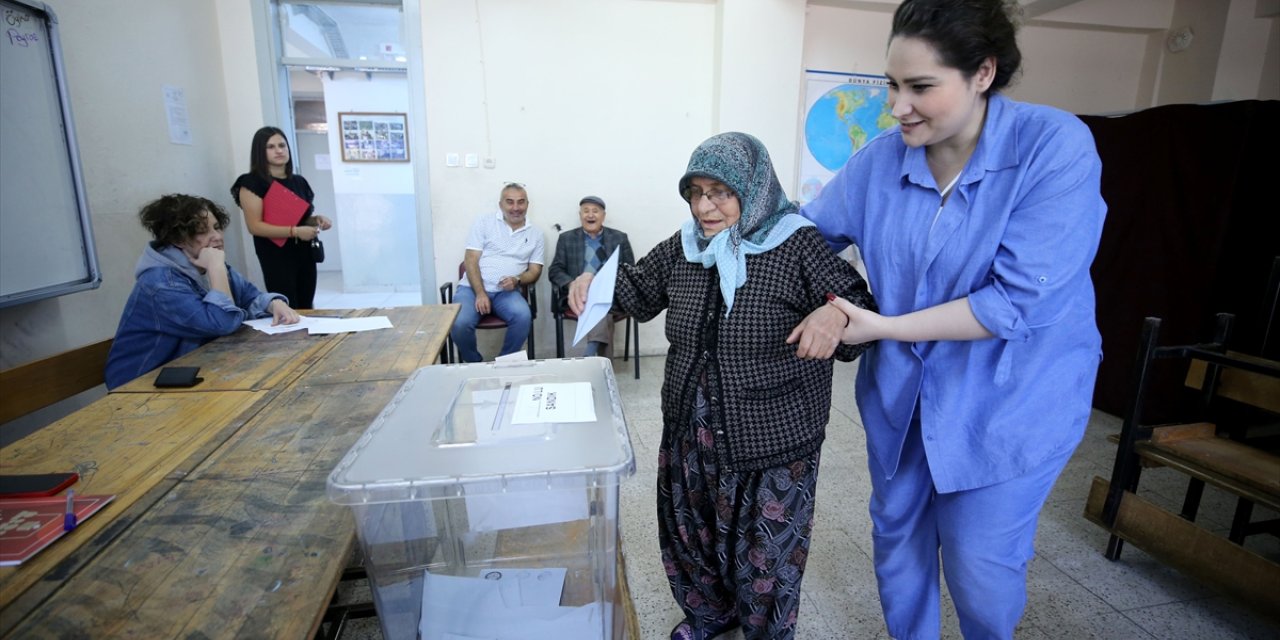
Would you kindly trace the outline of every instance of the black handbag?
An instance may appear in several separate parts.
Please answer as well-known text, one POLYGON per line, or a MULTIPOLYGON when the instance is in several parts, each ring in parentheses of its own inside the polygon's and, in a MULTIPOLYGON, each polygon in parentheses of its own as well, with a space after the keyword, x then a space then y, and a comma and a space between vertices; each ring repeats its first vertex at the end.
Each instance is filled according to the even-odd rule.
POLYGON ((316 263, 323 263, 325 258, 324 245, 318 237, 312 240, 310 246, 312 259, 316 263))

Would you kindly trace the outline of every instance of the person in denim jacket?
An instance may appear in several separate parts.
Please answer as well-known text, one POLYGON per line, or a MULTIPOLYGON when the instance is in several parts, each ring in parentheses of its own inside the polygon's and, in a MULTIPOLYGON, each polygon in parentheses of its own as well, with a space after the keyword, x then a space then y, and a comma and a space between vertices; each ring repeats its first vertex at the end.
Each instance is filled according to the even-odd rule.
POLYGON ((154 238, 145 248, 135 268, 136 282, 124 309, 107 361, 105 379, 107 388, 112 389, 191 351, 214 338, 235 332, 245 320, 271 316, 275 324, 295 324, 300 318, 283 295, 261 292, 225 262, 222 231, 230 221, 226 211, 209 199, 172 193, 145 205, 138 216, 154 238))

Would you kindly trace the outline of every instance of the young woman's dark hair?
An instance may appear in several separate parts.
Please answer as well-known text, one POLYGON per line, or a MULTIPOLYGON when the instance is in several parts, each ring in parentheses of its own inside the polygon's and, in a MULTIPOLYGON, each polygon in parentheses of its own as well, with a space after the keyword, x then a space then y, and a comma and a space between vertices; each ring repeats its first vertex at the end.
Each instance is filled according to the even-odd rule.
POLYGON ((142 224, 151 234, 155 241, 164 244, 181 244, 209 230, 207 221, 204 215, 206 211, 214 217, 216 229, 221 230, 226 228, 230 220, 225 210, 211 200, 202 197, 179 194, 168 194, 145 205, 138 214, 142 224))
POLYGON ((1015 0, 906 0, 895 10, 890 38, 901 37, 917 38, 928 42, 939 54, 944 65, 960 70, 966 79, 971 78, 986 58, 993 57, 996 62, 996 75, 985 95, 997 92, 1008 86, 1020 68, 1021 56, 1016 40, 1017 29, 1011 17, 1017 9, 1015 0))
MULTIPOLYGON (((251 145, 251 155, 250 172, 270 181, 271 177, 267 159, 267 143, 274 135, 280 135, 288 146, 288 138, 281 129, 271 126, 266 126, 259 129, 254 135, 251 145)), ((293 175, 292 152, 290 148, 290 156, 285 168, 286 177, 293 175)))

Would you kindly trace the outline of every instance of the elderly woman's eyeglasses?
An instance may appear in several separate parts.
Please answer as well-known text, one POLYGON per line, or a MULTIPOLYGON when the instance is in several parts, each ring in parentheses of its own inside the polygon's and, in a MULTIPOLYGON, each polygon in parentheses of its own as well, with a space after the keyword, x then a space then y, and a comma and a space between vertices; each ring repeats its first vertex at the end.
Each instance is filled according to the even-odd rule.
POLYGON ((723 204, 735 195, 731 190, 720 188, 714 188, 704 192, 699 186, 688 186, 682 193, 683 198, 692 205, 701 199, 704 195, 708 198, 715 204, 723 204))

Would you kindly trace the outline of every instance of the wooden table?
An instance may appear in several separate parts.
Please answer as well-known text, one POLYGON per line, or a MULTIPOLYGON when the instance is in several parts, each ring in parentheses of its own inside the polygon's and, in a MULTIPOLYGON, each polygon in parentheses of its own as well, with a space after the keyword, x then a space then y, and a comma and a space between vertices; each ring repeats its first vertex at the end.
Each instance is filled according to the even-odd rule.
POLYGON ((151 375, 124 386, 82 410, 0 451, 0 463, 8 474, 82 469, 80 494, 115 493, 117 500, 19 568, 0 568, 0 631, 11 637, 112 636, 311 637, 317 629, 354 540, 354 524, 348 508, 331 504, 326 497, 326 476, 414 369, 434 363, 457 309, 456 304, 344 312, 356 315, 388 315, 395 329, 328 336, 266 335, 246 330, 215 341, 173 363, 201 366, 205 382, 189 390, 162 392, 150 387, 151 375))
MULTIPOLYGON (((194 388, 156 388, 154 384, 159 368, 115 389, 113 393, 145 393, 190 391, 269 390, 283 387, 294 381, 343 340, 334 338, 347 334, 335 334, 331 336, 310 336, 305 330, 273 335, 244 328, 234 334, 217 339, 188 354, 170 362, 166 366, 200 366, 200 376, 205 380, 194 388)), ((307 316, 358 317, 383 314, 388 310, 359 309, 302 311, 307 316)), ((385 340, 395 340, 405 334, 398 332, 385 340)))

